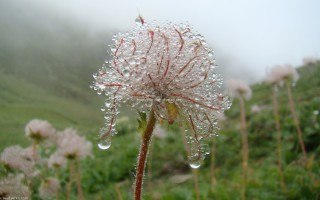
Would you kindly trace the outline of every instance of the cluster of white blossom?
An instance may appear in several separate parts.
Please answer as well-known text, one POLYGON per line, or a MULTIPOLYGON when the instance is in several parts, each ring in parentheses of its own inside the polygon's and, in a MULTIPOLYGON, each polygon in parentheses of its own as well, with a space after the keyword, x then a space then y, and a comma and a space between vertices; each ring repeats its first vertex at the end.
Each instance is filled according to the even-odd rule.
POLYGON ((286 64, 288 65, 277 66, 273 67, 267 74, 267 76, 265 80, 268 83, 276 85, 276 84, 281 85, 283 85, 285 81, 290 81, 295 82, 299 79, 299 75, 296 69, 292 67, 293 66, 286 64))
POLYGON ((234 98, 244 97, 247 101, 248 100, 250 99, 252 95, 252 91, 249 85, 246 81, 238 79, 230 79, 226 81, 226 82, 230 96, 234 98))

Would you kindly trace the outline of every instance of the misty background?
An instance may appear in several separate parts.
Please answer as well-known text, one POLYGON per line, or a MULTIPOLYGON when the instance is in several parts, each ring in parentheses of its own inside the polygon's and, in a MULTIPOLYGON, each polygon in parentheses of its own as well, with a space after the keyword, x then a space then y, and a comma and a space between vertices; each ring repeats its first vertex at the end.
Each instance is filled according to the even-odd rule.
MULTIPOLYGON (((217 63, 225 78, 242 78, 254 82, 264 79, 266 70, 276 65, 291 64, 296 67, 302 64, 302 59, 306 57, 320 58, 320 24, 319 1, 313 0, 255 1, 251 0, 231 1, 168 1, 149 1, 145 0, 127 1, 110 1, 96 0, 92 1, 78 0, 61 1, 37 0, 28 1, 22 0, 1 0, 0 5, 0 52, 1 60, 7 60, 12 66, 0 66, 13 70, 15 62, 28 62, 28 57, 44 57, 48 54, 61 54, 67 59, 74 56, 71 48, 81 49, 81 45, 89 45, 91 50, 85 49, 77 53, 83 56, 88 56, 92 63, 84 69, 83 74, 91 78, 90 72, 93 66, 96 70, 107 57, 106 51, 111 41, 111 36, 120 31, 127 31, 134 27, 134 20, 140 13, 147 21, 156 20, 166 20, 178 23, 183 22, 190 23, 196 31, 204 35, 210 45, 215 51, 217 63), (28 55, 31 49, 37 49, 41 55, 28 55), (26 52, 19 54, 23 47, 26 52)), ((61 60, 55 67, 69 64, 61 60)))

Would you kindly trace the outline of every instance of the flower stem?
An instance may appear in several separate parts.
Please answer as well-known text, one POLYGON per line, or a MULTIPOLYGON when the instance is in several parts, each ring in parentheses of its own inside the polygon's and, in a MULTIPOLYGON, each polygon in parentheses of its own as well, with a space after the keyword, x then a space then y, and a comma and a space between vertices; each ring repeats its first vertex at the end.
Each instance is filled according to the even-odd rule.
POLYGON ((288 97, 289 101, 290 108, 294 122, 298 134, 298 138, 303 155, 303 157, 306 169, 307 169, 308 173, 310 179, 313 180, 313 178, 311 170, 311 165, 309 168, 308 163, 308 161, 307 154, 305 146, 303 139, 302 132, 301 130, 299 121, 297 115, 295 111, 295 107, 293 98, 291 88, 289 82, 286 83, 288 97))
POLYGON ((280 119, 279 115, 277 97, 276 99, 276 94, 275 87, 273 87, 273 94, 272 92, 274 112, 275 122, 277 134, 277 145, 278 163, 278 168, 281 184, 281 186, 284 193, 286 190, 286 186, 283 172, 282 159, 282 153, 281 136, 280 119))
POLYGON ((299 122, 297 115, 295 111, 295 107, 291 89, 290 84, 287 82, 286 84, 288 97, 289 101, 290 108, 294 122, 294 124, 296 128, 298 135, 298 137, 300 145, 303 155, 304 160, 306 163, 307 159, 307 155, 305 145, 303 141, 302 133, 299 122))
POLYGON ((241 97, 239 98, 240 102, 240 106, 241 122, 241 131, 242 147, 242 151, 243 161, 242 165, 243 169, 242 186, 241 194, 242 200, 246 199, 245 198, 246 187, 247 177, 248 159, 249 150, 248 147, 248 140, 247 129, 245 108, 245 103, 243 97, 241 97))
POLYGON ((156 121, 155 114, 153 108, 152 108, 149 115, 149 119, 146 127, 143 134, 142 135, 142 139, 138 160, 136 173, 135 188, 134 194, 135 198, 135 200, 141 200, 142 191, 143 177, 145 169, 146 161, 148 150, 149 145, 156 121))
POLYGON ((67 200, 70 200, 71 198, 71 190, 73 178, 72 179, 73 173, 73 165, 72 161, 69 161, 69 181, 67 185, 67 200))
POLYGON ((198 175, 199 177, 198 173, 198 169, 192 169, 194 180, 194 184, 195 190, 196 200, 200 200, 199 184, 199 180, 197 179, 199 179, 198 175))
POLYGON ((79 164, 77 161, 76 166, 76 181, 78 193, 78 200, 83 200, 84 198, 84 197, 81 184, 81 177, 79 171, 80 171, 79 168, 79 164))

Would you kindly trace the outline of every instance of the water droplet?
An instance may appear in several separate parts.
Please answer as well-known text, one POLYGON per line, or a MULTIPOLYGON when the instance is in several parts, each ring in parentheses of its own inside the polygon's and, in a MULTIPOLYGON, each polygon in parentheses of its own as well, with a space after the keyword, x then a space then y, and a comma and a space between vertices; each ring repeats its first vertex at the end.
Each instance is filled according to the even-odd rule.
POLYGON ((111 144, 111 136, 107 136, 107 137, 103 139, 98 143, 98 147, 103 150, 106 150, 110 148, 111 144))
POLYGON ((144 19, 139 15, 135 20, 136 25, 140 25, 139 26, 144 24, 144 19))
POLYGON ((200 160, 191 160, 193 161, 189 161, 189 164, 191 168, 196 169, 200 167, 201 165, 201 164, 200 160))

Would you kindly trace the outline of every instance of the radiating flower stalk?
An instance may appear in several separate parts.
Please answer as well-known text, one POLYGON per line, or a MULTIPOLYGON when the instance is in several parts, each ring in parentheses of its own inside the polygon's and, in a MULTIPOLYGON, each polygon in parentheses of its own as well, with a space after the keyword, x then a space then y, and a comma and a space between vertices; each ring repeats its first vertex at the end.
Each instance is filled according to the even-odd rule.
POLYGON ((218 130, 216 120, 215 113, 230 108, 230 100, 219 92, 223 80, 220 75, 214 73, 215 65, 213 57, 213 52, 207 45, 203 37, 199 33, 194 33, 189 25, 166 23, 146 23, 140 15, 136 21, 137 25, 132 31, 115 35, 113 39, 115 43, 111 48, 110 56, 112 57, 98 72, 93 75, 95 80, 92 87, 99 94, 105 93, 107 99, 102 110, 106 111, 105 120, 106 118, 105 128, 101 128, 98 146, 102 149, 108 149, 111 144, 111 137, 116 134, 115 124, 119 105, 128 105, 142 113, 149 113, 148 119, 140 121, 142 132, 140 151, 138 159, 135 186, 135 200, 141 199, 142 189, 142 183, 149 144, 157 119, 173 124, 176 120, 184 123, 189 130, 187 137, 192 150, 188 161, 194 166, 199 166, 207 153, 202 146, 205 140, 214 136, 218 130))
POLYGON ((278 166, 278 170, 280 179, 281 187, 284 193, 286 190, 286 185, 283 171, 282 156, 282 152, 281 133, 281 129, 279 113, 278 104, 276 93, 277 90, 276 85, 273 85, 272 89, 272 93, 273 107, 275 121, 277 136, 277 148, 278 166))
POLYGON ((240 108, 241 130, 242 152, 242 169, 243 167, 242 179, 241 198, 244 200, 246 195, 246 191, 247 177, 248 170, 249 148, 248 140, 247 125, 246 119, 245 104, 245 99, 248 99, 247 100, 251 98, 252 92, 250 87, 245 81, 241 80, 233 79, 229 79, 227 83, 229 90, 231 96, 239 99, 240 108))

